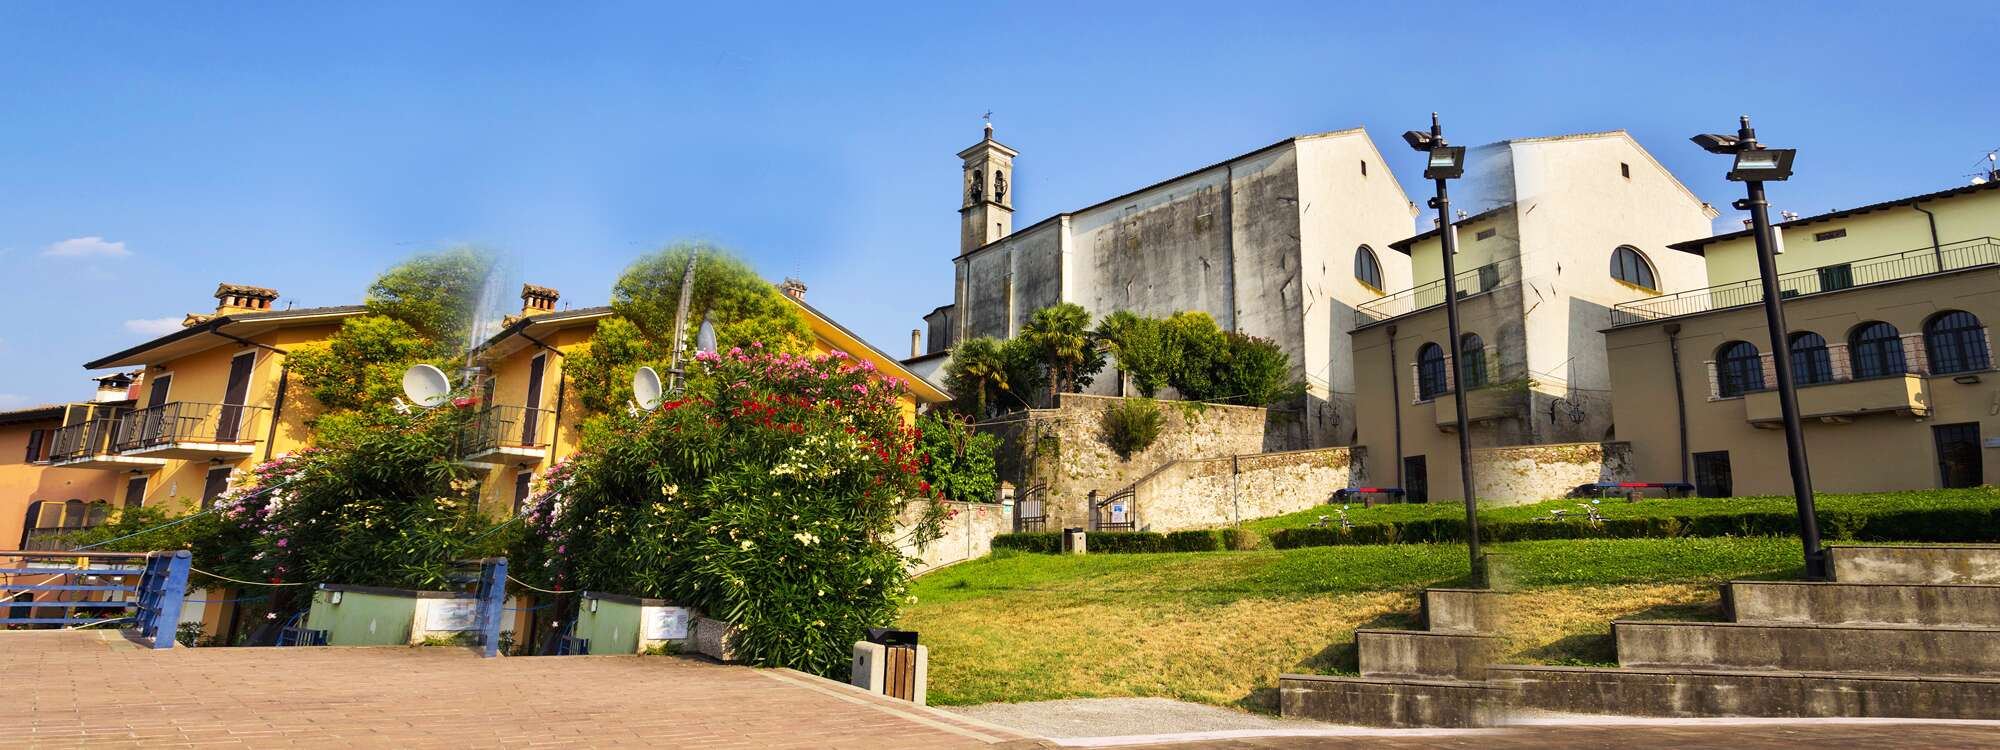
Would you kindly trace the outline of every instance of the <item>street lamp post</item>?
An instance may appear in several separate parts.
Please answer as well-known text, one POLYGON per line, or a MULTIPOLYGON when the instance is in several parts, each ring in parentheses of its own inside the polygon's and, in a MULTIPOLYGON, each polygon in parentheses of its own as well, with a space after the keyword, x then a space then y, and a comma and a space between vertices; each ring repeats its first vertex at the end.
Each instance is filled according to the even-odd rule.
MULTIPOLYGON (((1443 136, 1437 114, 1433 112, 1430 131, 1407 131, 1403 137, 1414 150, 1427 154, 1427 166, 1423 176, 1434 181, 1435 195, 1428 204, 1438 212, 1449 345, 1449 370, 1462 369, 1462 349, 1455 264, 1456 242, 1446 181, 1463 176, 1466 148, 1449 145, 1443 136)), ((1466 535, 1472 575, 1477 584, 1486 585, 1481 551, 1473 473, 1469 455, 1470 447, 1469 423, 1464 392, 1466 379, 1462 371, 1451 372, 1459 453, 1459 460, 1466 519, 1466 535)))
POLYGON ((1796 395, 1788 332, 1782 305, 1776 265, 1776 238, 1769 218, 1764 186, 1765 181, 1783 181, 1790 178, 1795 149, 1769 149, 1758 142, 1747 116, 1743 116, 1736 137, 1708 133, 1691 139, 1710 153, 1732 155, 1735 161, 1727 179, 1746 183, 1747 198, 1736 202, 1733 207, 1750 212, 1778 396, 1786 439, 1788 463, 1796 502, 1800 537, 1804 547, 1805 577, 1814 580, 1830 580, 1830 572, 1817 525, 1815 502, 1796 395))

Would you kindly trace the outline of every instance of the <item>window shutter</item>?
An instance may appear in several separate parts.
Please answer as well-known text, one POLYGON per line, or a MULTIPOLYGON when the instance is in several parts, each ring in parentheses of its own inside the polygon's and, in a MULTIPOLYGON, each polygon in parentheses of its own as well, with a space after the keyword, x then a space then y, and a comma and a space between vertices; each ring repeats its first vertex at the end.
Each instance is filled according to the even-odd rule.
POLYGON ((1913 374, 1924 375, 1928 374, 1929 370, 1927 359, 1927 351, 1924 344, 1922 331, 1902 334, 1902 345, 1905 363, 1905 371, 1913 374))
POLYGON ((25 462, 32 463, 39 461, 43 445, 45 431, 40 429, 30 431, 27 444, 25 462))
POLYGON ((1852 367, 1848 352, 1848 345, 1844 343, 1829 343, 1827 347, 1832 378, 1835 382, 1852 380, 1852 367))
POLYGON ((1444 360, 1444 393, 1452 393, 1456 387, 1456 375, 1457 365, 1455 353, 1445 355, 1444 360))
POLYGON ((1704 363, 1706 368, 1709 388, 1709 400, 1718 400, 1721 398, 1720 391, 1720 377, 1717 362, 1713 360, 1709 360, 1704 363))
POLYGON ((1761 372, 1763 380, 1763 387, 1767 389, 1776 387, 1776 380, 1774 359, 1771 352, 1764 352, 1759 354, 1761 372))
POLYGON ((1421 370, 1417 362, 1411 362, 1409 366, 1411 375, 1410 381, 1412 390, 1411 400, 1413 404, 1420 403, 1422 398, 1421 370))

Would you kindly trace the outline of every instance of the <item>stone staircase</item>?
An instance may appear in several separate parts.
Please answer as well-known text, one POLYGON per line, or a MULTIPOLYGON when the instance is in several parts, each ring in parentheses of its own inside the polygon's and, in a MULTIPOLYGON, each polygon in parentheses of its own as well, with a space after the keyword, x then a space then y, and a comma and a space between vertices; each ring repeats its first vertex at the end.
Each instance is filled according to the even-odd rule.
POLYGON ((1528 709, 1658 716, 1864 717, 2000 719, 2000 544, 1927 547, 1854 545, 1829 548, 1835 581, 1735 581, 1723 587, 1728 622, 1613 622, 1619 669, 1497 665, 1488 668, 1486 678, 1507 688, 1514 705, 1528 709))
POLYGON ((1489 664, 1498 649, 1500 594, 1487 590, 1427 589, 1422 593, 1424 630, 1359 629, 1355 631, 1361 677, 1284 674, 1279 679, 1281 716, 1338 723, 1391 727, 1475 727, 1499 725, 1504 713, 1503 692, 1485 680, 1489 664))

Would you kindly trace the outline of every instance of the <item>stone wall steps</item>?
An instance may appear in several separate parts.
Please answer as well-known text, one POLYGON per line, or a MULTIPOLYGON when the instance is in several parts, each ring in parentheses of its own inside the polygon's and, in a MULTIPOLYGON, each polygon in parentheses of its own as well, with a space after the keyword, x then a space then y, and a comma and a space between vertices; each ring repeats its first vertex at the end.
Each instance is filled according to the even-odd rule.
POLYGON ((1570 712, 1670 717, 1739 716, 1785 718, 1856 717, 2000 720, 2000 678, 1754 670, 1750 671, 1676 668, 1595 668, 1518 665, 1494 665, 1489 671, 1489 680, 1507 690, 1508 700, 1519 707, 1570 712))
POLYGON ((1784 623, 1867 624, 2000 627, 2000 584, 1923 584, 1790 581, 1733 581, 1724 588, 1724 602, 1730 620, 1739 623, 1772 624, 1784 623))
POLYGON ((1611 626, 1621 666, 1706 668, 1732 670, 1766 670, 2000 676, 2000 628, 1915 625, 1783 624, 1614 621, 1611 626))
POLYGON ((1842 545, 1827 547, 1836 581, 1844 583, 1969 584, 2000 584, 2000 544, 1957 544, 1953 545, 1842 545))
POLYGON ((1281 715, 1342 724, 1404 728, 1419 727, 1460 728, 1497 726, 1504 722, 1506 692, 1483 681, 1355 677, 1291 674, 1282 674, 1279 679, 1281 715))
POLYGON ((1375 629, 1360 629, 1355 631, 1361 673, 1364 677, 1481 679, 1499 648, 1500 640, 1497 636, 1462 633, 1439 633, 1427 631, 1375 629))
POLYGON ((1499 619, 1505 595, 1492 590, 1431 588, 1424 591, 1422 597, 1423 619, 1427 631, 1442 633, 1502 633, 1499 619))

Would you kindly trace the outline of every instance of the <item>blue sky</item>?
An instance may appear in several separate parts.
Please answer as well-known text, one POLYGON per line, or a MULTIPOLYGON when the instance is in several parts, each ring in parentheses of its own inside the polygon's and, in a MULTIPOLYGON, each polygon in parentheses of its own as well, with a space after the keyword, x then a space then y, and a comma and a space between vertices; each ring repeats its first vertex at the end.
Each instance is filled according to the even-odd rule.
POLYGON ((1990 3, 1772 5, 1723 19, 1723 6, 1532 3, 1441 5, 1448 22, 1419 19, 1398 4, 1034 4, 923 3, 901 11, 844 11, 841 4, 772 5, 550 4, 197 4, 167 8, 19 2, 0 11, 0 261, 15 308, 0 326, 0 408, 86 397, 82 362, 146 339, 186 312, 210 310, 217 281, 273 286, 300 306, 354 303, 378 271, 413 252, 469 242, 507 254, 517 278, 559 288, 572 306, 602 304, 617 273, 635 255, 680 237, 733 246, 771 278, 802 277, 815 304, 890 352, 901 352, 923 313, 949 300, 959 178, 954 153, 978 139, 981 113, 991 109, 1000 139, 1020 150, 1015 187, 1018 227, 1297 134, 1365 125, 1409 186, 1421 167, 1393 138, 1439 109, 1457 142, 1626 128, 1705 199, 1723 207, 1738 194, 1719 163, 1684 140, 1752 113, 1766 141, 1801 148, 1796 180, 1772 190, 1778 207, 1811 213, 1962 184, 2000 139, 1993 56, 2000 34, 1990 3))

